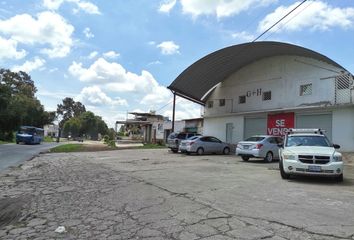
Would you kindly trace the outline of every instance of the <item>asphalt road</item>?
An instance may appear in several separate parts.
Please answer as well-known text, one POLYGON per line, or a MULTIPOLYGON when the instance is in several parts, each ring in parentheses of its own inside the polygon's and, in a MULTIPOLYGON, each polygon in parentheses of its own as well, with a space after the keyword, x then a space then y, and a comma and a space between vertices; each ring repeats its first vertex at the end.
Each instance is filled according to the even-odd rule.
POLYGON ((55 146, 59 144, 57 143, 42 143, 38 145, 8 144, 4 144, 0 145, 0 171, 1 171, 11 166, 15 166, 25 161, 30 159, 34 156, 39 154, 41 152, 46 151, 55 146))

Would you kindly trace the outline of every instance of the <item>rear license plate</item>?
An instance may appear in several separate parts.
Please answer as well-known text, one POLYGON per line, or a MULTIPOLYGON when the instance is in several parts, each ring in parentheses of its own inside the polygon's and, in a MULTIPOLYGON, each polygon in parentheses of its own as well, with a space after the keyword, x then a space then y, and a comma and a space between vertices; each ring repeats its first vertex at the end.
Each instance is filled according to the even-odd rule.
POLYGON ((309 166, 308 169, 310 172, 321 172, 321 166, 309 166))
POLYGON ((243 146, 244 149, 249 149, 249 146, 243 146))

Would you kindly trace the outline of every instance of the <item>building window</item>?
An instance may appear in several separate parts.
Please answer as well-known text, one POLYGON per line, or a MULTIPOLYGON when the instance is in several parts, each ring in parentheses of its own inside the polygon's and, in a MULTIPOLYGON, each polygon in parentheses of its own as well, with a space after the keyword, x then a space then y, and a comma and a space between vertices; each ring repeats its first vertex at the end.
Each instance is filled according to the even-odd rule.
POLYGON ((225 106, 225 99, 219 99, 219 106, 225 106))
POLYGON ((213 101, 208 101, 208 106, 207 104, 208 108, 213 108, 213 101))
POLYGON ((239 104, 243 104, 246 103, 246 97, 244 94, 243 96, 239 96, 239 104))
POLYGON ((312 93, 312 84, 304 84, 306 85, 301 85, 300 88, 300 96, 311 95, 312 93))
POLYGON ((262 97, 263 101, 266 101, 271 100, 271 91, 265 91, 267 92, 263 92, 262 97))

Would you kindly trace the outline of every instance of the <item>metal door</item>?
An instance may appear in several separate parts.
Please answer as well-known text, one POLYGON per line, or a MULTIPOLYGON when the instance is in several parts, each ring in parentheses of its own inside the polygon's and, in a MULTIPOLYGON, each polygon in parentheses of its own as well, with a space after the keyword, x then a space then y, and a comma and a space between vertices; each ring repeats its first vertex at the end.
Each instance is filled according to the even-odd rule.
POLYGON ((327 132, 325 132, 327 136, 331 141, 332 137, 332 114, 327 114, 307 115, 303 115, 297 114, 296 117, 296 128, 319 128, 324 130, 327 132))
POLYGON ((261 117, 257 118, 245 118, 244 121, 244 139, 246 139, 254 135, 263 135, 267 133, 267 121, 266 117, 261 117))
POLYGON ((232 143, 232 136, 233 138, 232 134, 234 127, 233 128, 233 123, 226 123, 226 142, 228 143, 232 143))

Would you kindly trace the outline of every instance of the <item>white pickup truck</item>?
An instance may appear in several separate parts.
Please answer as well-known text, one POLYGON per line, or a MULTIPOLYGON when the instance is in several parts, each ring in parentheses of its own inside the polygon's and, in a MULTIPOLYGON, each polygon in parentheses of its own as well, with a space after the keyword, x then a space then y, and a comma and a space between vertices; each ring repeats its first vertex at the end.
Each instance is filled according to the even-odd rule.
POLYGON ((343 167, 342 154, 336 151, 341 147, 336 144, 332 144, 321 129, 290 129, 288 133, 285 136, 284 141, 279 150, 279 154, 280 158, 279 162, 280 174, 283 179, 287 179, 292 175, 302 175, 325 176, 334 177, 339 182, 343 181, 343 167))

